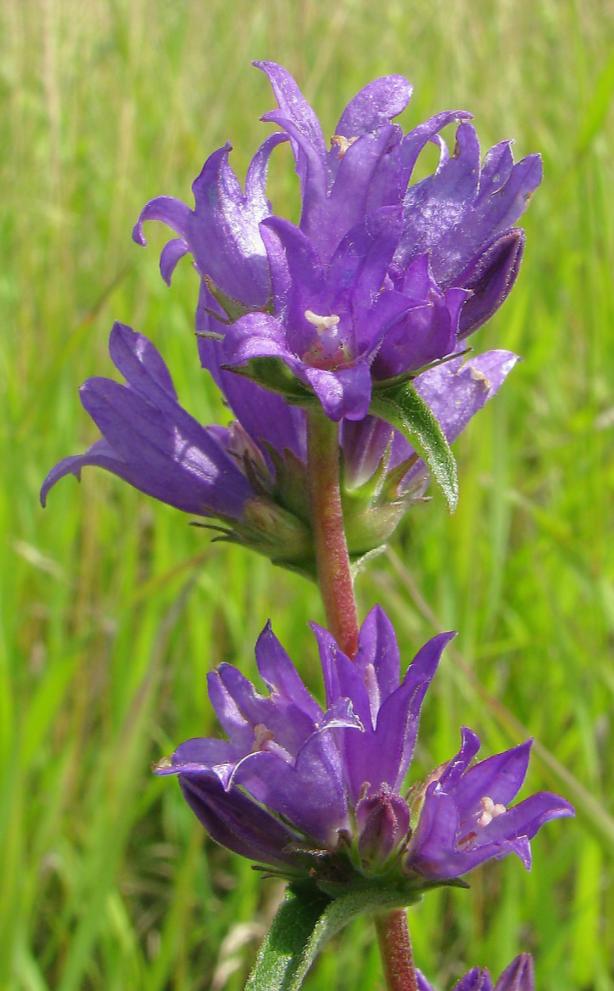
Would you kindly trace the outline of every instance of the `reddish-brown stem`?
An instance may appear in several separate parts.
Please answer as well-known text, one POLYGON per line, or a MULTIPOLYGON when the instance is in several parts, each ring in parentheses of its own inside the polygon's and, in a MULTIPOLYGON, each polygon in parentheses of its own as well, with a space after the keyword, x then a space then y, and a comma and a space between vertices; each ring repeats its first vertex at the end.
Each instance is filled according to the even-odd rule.
POLYGON ((330 631, 343 651, 352 658, 356 653, 358 644, 358 622, 351 570, 344 525, 340 486, 338 426, 318 410, 308 412, 308 468, 312 522, 315 545, 318 581, 330 631))
POLYGON ((402 909, 396 909, 389 912, 375 916, 375 922, 386 981, 387 991, 418 991, 417 979, 413 959, 406 910, 402 909))
MULTIPOLYGON (((340 487, 339 427, 318 410, 308 412, 308 470, 312 524, 314 535, 318 581, 330 631, 343 651, 350 657, 355 657, 358 645, 358 619, 344 523, 340 487)), ((388 991, 418 991, 406 913, 401 909, 377 915, 375 921, 388 991)))

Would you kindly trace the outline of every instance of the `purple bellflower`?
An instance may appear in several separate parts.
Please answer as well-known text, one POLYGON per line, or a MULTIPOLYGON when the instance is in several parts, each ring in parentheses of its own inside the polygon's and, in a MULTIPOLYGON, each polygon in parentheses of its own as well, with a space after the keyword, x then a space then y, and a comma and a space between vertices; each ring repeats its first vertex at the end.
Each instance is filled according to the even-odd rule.
POLYGON ((87 380, 80 389, 81 402, 103 435, 83 454, 62 459, 49 473, 41 488, 41 501, 44 506, 50 489, 61 478, 69 473, 79 478, 82 468, 93 465, 108 470, 146 494, 197 517, 212 517, 224 524, 221 539, 244 543, 279 562, 297 566, 311 554, 311 536, 308 526, 282 504, 275 494, 271 472, 262 454, 237 422, 228 427, 203 426, 180 406, 171 376, 159 352, 146 338, 125 325, 115 323, 110 335, 109 348, 112 360, 125 379, 125 384, 99 377, 87 380))
POLYGON ((228 145, 211 155, 194 185, 195 210, 169 197, 159 197, 144 206, 133 237, 143 245, 143 221, 163 220, 180 236, 167 243, 161 258, 162 275, 169 280, 176 261, 190 250, 207 290, 231 300, 224 310, 230 322, 219 331, 220 363, 236 368, 264 358, 279 360, 315 396, 331 419, 363 420, 369 410, 373 385, 411 374, 458 351, 467 335, 485 322, 506 298, 517 276, 524 242, 523 232, 513 226, 542 177, 539 156, 531 155, 514 165, 509 141, 492 147, 481 163, 479 143, 466 111, 443 111, 406 133, 391 121, 406 108, 412 88, 402 76, 389 76, 373 81, 355 96, 341 115, 328 150, 318 119, 288 72, 273 62, 258 62, 271 83, 279 107, 262 118, 283 129, 265 142, 251 163, 243 190, 228 162, 228 145), (273 145, 289 138, 301 186, 302 208, 299 226, 272 214, 265 195, 266 163, 273 145), (415 163, 428 141, 440 146, 440 162, 433 176, 411 184, 415 163), (455 120, 458 124, 454 154, 450 155, 440 131, 455 120))
MULTIPOLYGON (((523 953, 516 957, 501 975, 498 981, 494 985, 487 969, 474 968, 465 975, 455 986, 453 991, 535 991, 533 959, 529 954, 523 953)), ((433 987, 419 971, 418 974, 418 991, 434 991, 433 987)))
POLYGON ((413 756, 422 702, 451 633, 439 634, 422 647, 401 678, 398 644, 390 622, 380 606, 373 608, 361 628, 356 660, 349 660, 326 629, 313 625, 320 653, 326 696, 324 709, 309 693, 285 651, 267 624, 256 645, 257 668, 270 693, 262 696, 234 666, 223 664, 208 676, 209 695, 227 739, 191 739, 157 766, 158 773, 177 775, 186 799, 213 839, 230 849, 291 878, 308 876, 322 887, 346 889, 356 877, 391 877, 402 880, 412 893, 451 882, 483 860, 517 852, 528 867, 528 840, 547 819, 574 814, 570 805, 556 795, 540 792, 509 810, 505 805, 523 783, 529 747, 516 748, 467 769, 478 738, 470 734, 471 745, 431 778, 454 807, 441 807, 442 827, 437 827, 438 806, 433 801, 433 783, 404 792, 404 781, 413 756))
MULTIPOLYGON (((289 406, 282 398, 220 369, 216 375, 238 419, 228 427, 202 425, 180 406, 168 369, 156 348, 142 335, 118 323, 111 330, 109 349, 113 362, 125 378, 125 385, 102 377, 89 379, 81 388, 81 402, 103 434, 85 453, 62 459, 48 474, 40 494, 44 506, 50 488, 67 473, 79 477, 83 467, 96 466, 114 473, 144 493, 192 515, 212 519, 220 529, 218 539, 242 543, 287 567, 311 574, 313 549, 307 493, 305 411, 289 406)), ((393 444, 391 427, 370 417, 361 424, 347 423, 343 446, 346 486, 346 514, 351 552, 354 559, 386 541, 411 500, 423 492, 427 469, 398 434, 393 444), (388 480, 373 491, 369 481, 385 459, 389 462, 388 480)), ((463 363, 461 359, 425 372, 415 382, 434 409, 449 440, 453 440, 469 420, 497 390, 516 360, 509 352, 492 351, 463 363)))

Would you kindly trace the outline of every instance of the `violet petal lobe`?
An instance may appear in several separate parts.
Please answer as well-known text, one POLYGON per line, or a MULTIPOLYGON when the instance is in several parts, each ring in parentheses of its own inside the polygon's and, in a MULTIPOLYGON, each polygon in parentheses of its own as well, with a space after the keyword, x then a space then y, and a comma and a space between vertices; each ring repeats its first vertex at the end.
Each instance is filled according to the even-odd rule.
POLYGON ((510 293, 517 277, 524 248, 525 236, 521 229, 513 229, 500 235, 473 258, 469 265, 458 278, 459 284, 472 291, 472 296, 464 305, 460 316, 459 339, 463 339, 487 321, 502 304, 510 293))
POLYGON ((455 987, 454 991, 493 991, 493 985, 489 974, 487 970, 480 968, 473 968, 459 981, 455 987))
POLYGON ((301 678, 285 650, 273 632, 270 621, 265 626, 258 639, 255 650, 258 670, 265 683, 281 697, 295 704, 315 722, 320 721, 323 715, 321 708, 306 688, 301 678))
POLYGON ((455 794, 457 802, 461 811, 473 809, 483 795, 490 795, 494 802, 507 805, 516 795, 522 785, 527 772, 532 741, 530 740, 514 748, 492 756, 476 764, 464 773, 457 781, 455 794))
POLYGON ((271 111, 263 116, 262 120, 276 123, 286 131, 290 138, 302 191, 302 223, 308 226, 314 223, 317 213, 326 195, 326 173, 325 169, 326 147, 321 128, 317 116, 302 94, 296 82, 288 72, 278 64, 267 61, 257 61, 253 64, 265 73, 268 77, 279 107, 279 111, 271 111))
POLYGON ((377 753, 377 779, 387 783, 394 791, 400 788, 412 759, 418 731, 421 705, 436 670, 445 647, 456 634, 452 632, 437 635, 421 648, 411 664, 401 685, 383 701, 378 713, 374 736, 369 753, 364 755, 361 769, 353 768, 354 779, 361 776, 363 781, 374 781, 376 776, 373 761, 377 753))
POLYGON ((403 112, 409 102, 413 88, 406 78, 400 75, 390 75, 375 79, 364 87, 353 97, 344 110, 335 128, 335 134, 351 138, 373 130, 386 123, 403 112))
POLYGON ((49 474, 42 487, 41 498, 44 502, 50 487, 68 472, 79 475, 81 468, 90 465, 102 467, 114 473, 145 493, 189 513, 239 518, 251 493, 250 484, 215 433, 202 426, 179 405, 170 375, 159 353, 146 338, 123 325, 115 324, 110 337, 110 353, 116 365, 126 378, 126 386, 105 378, 90 378, 80 390, 82 404, 103 433, 103 440, 97 442, 83 455, 64 460, 49 474))
POLYGON ((278 818, 237 789, 228 793, 218 781, 204 775, 180 774, 179 779, 184 797, 212 839, 229 849, 253 861, 274 865, 287 865, 293 862, 292 854, 284 852, 297 840, 297 835, 283 824, 278 818))
POLYGON ((363 674, 369 693, 372 726, 376 723, 377 712, 385 699, 394 692, 399 685, 400 677, 400 655, 396 635, 391 622, 381 606, 375 605, 366 616, 360 631, 358 649, 354 664, 363 674))
POLYGON ((534 974, 534 967, 533 960, 530 954, 524 953, 516 957, 501 975, 495 987, 495 991, 535 991, 534 974))

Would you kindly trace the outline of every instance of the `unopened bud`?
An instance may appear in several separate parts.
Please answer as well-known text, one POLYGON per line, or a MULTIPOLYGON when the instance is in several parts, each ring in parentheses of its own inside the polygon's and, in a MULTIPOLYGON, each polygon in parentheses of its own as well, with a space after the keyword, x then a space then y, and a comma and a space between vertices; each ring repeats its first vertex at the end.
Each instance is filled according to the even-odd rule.
POLYGON ((410 820, 409 808, 401 796, 392 792, 390 788, 384 784, 375 795, 361 799, 356 808, 356 818, 359 831, 359 851, 363 859, 369 863, 385 861, 408 835, 410 820))

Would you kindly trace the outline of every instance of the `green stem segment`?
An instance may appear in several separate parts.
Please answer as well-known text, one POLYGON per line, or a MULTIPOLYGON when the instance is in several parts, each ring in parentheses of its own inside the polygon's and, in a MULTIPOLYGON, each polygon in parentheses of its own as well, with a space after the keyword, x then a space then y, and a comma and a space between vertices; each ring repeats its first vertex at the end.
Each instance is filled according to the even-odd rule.
POLYGON ((386 981, 386 985, 389 991, 418 991, 418 987, 407 920, 407 913, 405 909, 396 909, 389 912, 375 916, 375 922, 386 981))
POLYGON ((351 569, 345 533, 340 488, 339 444, 338 425, 318 410, 308 412, 308 470, 312 523, 315 545, 318 581, 326 613, 329 629, 344 652, 350 657, 355 657, 358 645, 358 622, 351 569))
MULTIPOLYGON (((343 651, 350 657, 355 657, 358 646, 358 618, 344 524, 340 487, 339 427, 320 411, 313 410, 308 413, 308 470, 312 523, 315 545, 318 581, 330 631, 343 651)), ((388 991, 418 991, 406 913, 402 908, 376 915, 376 926, 388 991)))

